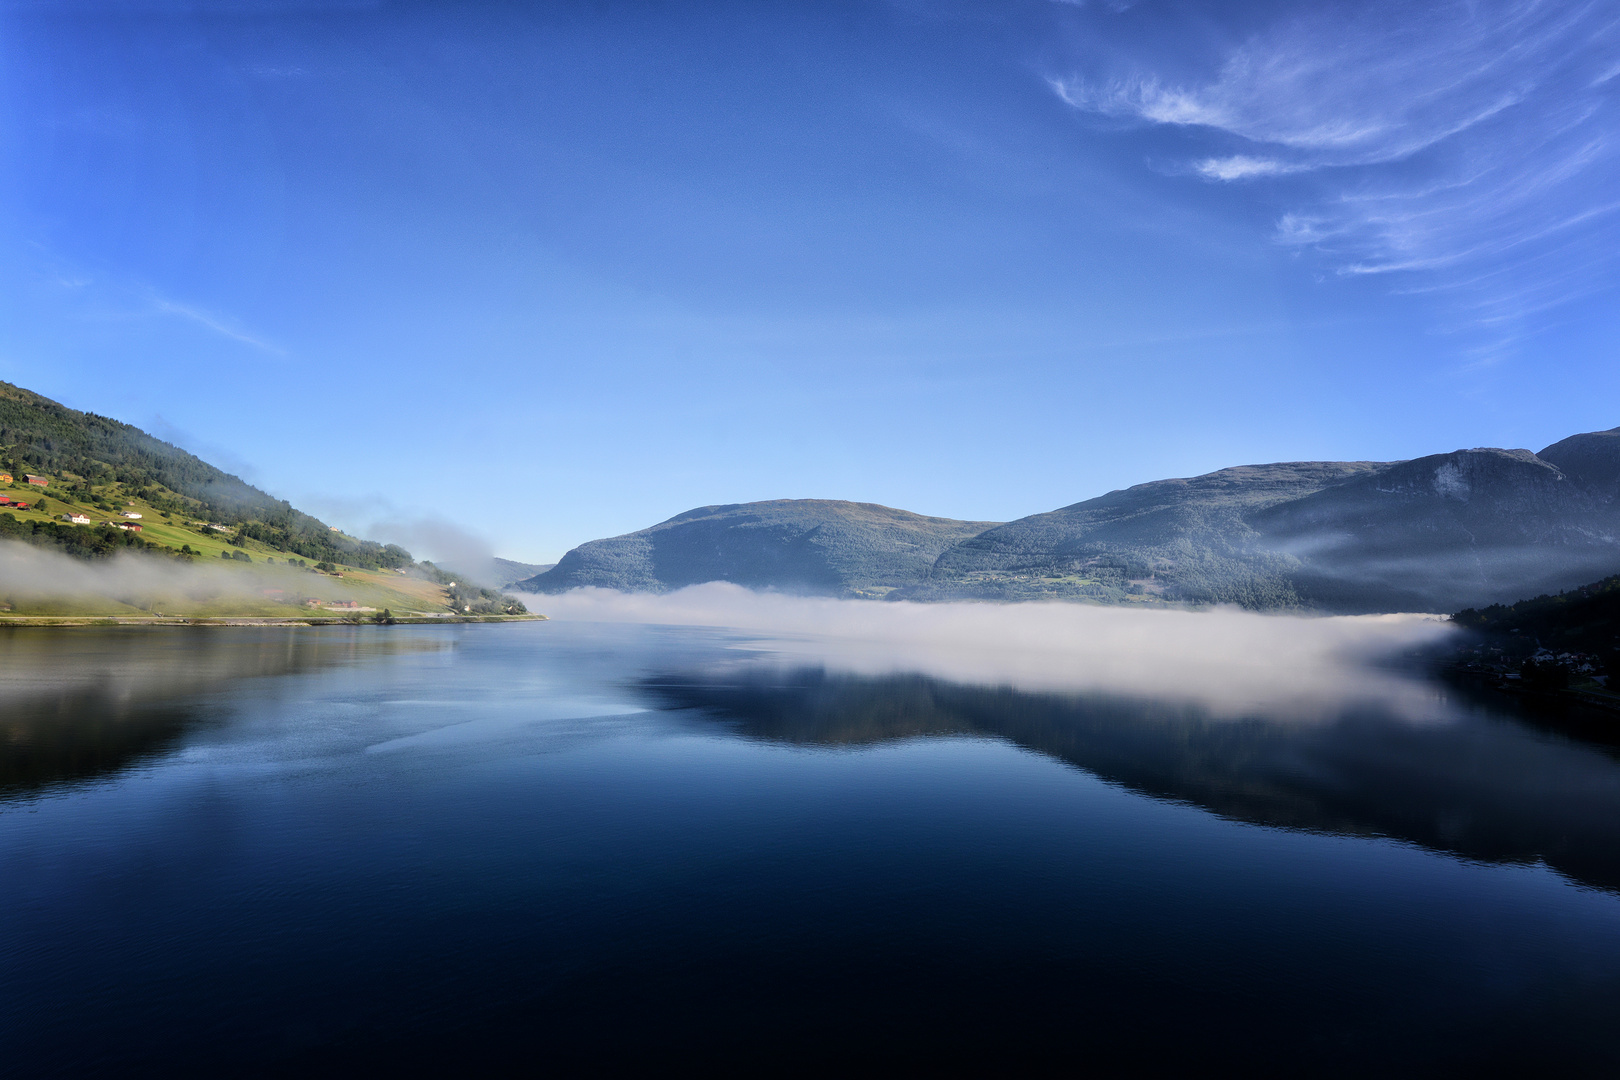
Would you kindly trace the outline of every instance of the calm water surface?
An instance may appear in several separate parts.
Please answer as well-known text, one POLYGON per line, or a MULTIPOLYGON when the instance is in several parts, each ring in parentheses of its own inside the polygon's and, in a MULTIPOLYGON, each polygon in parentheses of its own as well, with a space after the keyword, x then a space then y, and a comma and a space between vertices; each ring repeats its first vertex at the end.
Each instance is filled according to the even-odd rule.
POLYGON ((579 1070, 628 1062, 747 1063, 766 1068, 1039 1064, 1068 1072, 1237 1068, 1259 1073, 1610 1073, 1620 1063, 1620 765, 1612 753, 1430 685, 1420 689, 1450 720, 1418 719, 1364 703, 1327 716, 1211 717, 1194 705, 1139 696, 1033 693, 896 674, 857 676, 754 658, 754 647, 716 631, 554 623, 479 627, 39 632, 0 635, 0 1049, 17 1076, 140 1068, 183 1074, 498 1066, 579 1070))

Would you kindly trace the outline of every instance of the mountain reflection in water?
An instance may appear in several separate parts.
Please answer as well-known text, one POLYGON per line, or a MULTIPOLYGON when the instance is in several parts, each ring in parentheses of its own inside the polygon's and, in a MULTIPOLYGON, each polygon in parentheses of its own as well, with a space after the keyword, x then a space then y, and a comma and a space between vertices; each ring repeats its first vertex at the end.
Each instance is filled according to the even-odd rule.
POLYGON ((994 737, 1051 756, 1134 791, 1204 808, 1236 821, 1350 835, 1382 835, 1483 862, 1546 863, 1585 884, 1620 891, 1620 765, 1603 749, 1549 734, 1454 700, 1454 720, 1415 722, 1375 705, 1359 704, 1334 717, 1300 721, 1214 718, 1201 706, 1100 695, 1041 694, 957 684, 917 675, 868 677, 759 666, 705 674, 667 673, 650 677, 643 685, 663 706, 690 708, 724 720, 745 736, 791 744, 854 747, 917 737, 951 735, 994 737))
POLYGON ((0 629, 0 798, 107 776, 175 748, 188 731, 223 718, 208 700, 210 691, 234 687, 249 679, 270 680, 354 663, 368 658, 444 647, 443 642, 343 628, 314 634, 301 627, 277 630, 208 627, 166 627, 155 631, 146 628, 0 629))
POLYGON ((0 1046, 16 1075, 348 1075, 364 1072, 597 1072, 692 1062, 753 1069, 863 1066, 1125 1074, 1294 1071, 1347 1076, 1525 1071, 1613 1075, 1620 1055, 1607 1031, 1620 1004, 1620 762, 1421 678, 1338 660, 1343 642, 1430 632, 1427 624, 1130 617, 1043 610, 1019 636, 1005 612, 928 614, 873 606, 844 614, 914 623, 910 638, 870 622, 841 637, 787 629, 564 622, 471 626, 106 630, 0 634, 0 1046), (1166 686, 1116 662, 1142 646, 1161 667, 1199 633, 1222 640, 1166 686))

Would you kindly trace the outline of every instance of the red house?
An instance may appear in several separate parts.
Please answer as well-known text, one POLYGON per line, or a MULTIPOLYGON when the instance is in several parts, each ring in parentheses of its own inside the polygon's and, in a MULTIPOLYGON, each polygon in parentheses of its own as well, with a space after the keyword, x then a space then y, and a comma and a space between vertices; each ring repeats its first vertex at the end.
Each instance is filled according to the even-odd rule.
POLYGON ((44 488, 48 486, 49 480, 44 477, 37 476, 30 474, 24 474, 28 484, 44 488))

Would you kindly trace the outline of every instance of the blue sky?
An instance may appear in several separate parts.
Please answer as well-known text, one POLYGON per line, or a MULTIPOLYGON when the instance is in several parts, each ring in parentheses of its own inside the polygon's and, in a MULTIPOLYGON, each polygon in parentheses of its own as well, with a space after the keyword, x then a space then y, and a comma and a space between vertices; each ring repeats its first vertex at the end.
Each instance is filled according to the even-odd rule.
POLYGON ((0 0, 0 378, 155 431, 344 526, 446 553, 435 520, 453 518, 510 557, 549 561, 582 540, 639 528, 696 505, 780 497, 843 497, 963 518, 1013 519, 1147 480, 1263 460, 1401 458, 1472 445, 1541 446, 1570 433, 1620 425, 1620 24, 1613 3, 1171 3, 1165 2, 385 3, 0 0))

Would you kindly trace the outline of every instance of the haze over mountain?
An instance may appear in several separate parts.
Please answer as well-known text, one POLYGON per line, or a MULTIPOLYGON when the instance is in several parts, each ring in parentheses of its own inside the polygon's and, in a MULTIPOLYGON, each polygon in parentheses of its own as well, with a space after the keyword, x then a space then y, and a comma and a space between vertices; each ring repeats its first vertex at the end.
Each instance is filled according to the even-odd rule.
POLYGON ((531 564, 497 557, 492 560, 493 566, 491 585, 498 588, 504 588, 516 582, 550 570, 556 564, 531 564))
POLYGON ((1300 462, 1233 467, 1198 477, 1151 482, 1001 525, 928 518, 870 504, 793 500, 699 508, 641 532, 580 545, 548 572, 518 583, 517 587, 551 593, 583 585, 653 593, 713 579, 797 593, 932 600, 1084 599, 1136 603, 1234 603, 1257 609, 1303 608, 1342 612, 1409 610, 1453 611, 1576 586, 1620 569, 1620 428, 1569 437, 1541 451, 1476 448, 1399 462, 1300 462))

